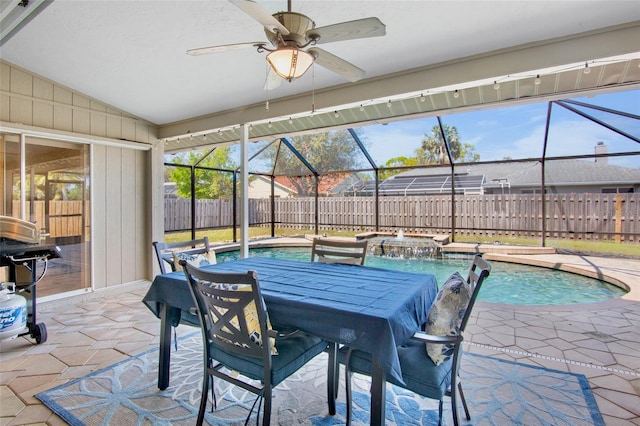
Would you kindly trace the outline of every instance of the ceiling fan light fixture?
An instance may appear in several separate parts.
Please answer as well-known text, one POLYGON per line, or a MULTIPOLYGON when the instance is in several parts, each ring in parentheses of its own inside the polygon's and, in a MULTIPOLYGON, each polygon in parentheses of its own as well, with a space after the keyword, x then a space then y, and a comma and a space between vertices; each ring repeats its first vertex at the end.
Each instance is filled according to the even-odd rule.
POLYGON ((305 51, 294 48, 281 48, 271 52, 266 56, 266 60, 275 72, 281 77, 290 81, 300 77, 311 67, 315 59, 313 55, 305 51))

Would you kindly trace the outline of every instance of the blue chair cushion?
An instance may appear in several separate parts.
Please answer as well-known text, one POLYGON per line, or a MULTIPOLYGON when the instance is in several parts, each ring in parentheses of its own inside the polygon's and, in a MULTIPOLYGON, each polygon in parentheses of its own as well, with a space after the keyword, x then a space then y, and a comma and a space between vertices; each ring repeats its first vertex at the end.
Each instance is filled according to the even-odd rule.
MULTIPOLYGON (((432 399, 441 400, 450 386, 452 361, 450 357, 439 365, 435 365, 425 351, 424 343, 416 340, 411 340, 398 347, 398 351, 404 384, 400 383, 391 376, 386 377, 388 382, 432 399)), ((358 350, 354 350, 351 355, 350 366, 352 371, 367 375, 371 375, 371 354, 358 350)), ((339 353, 339 361, 345 364, 348 348, 343 346, 339 353)))
MULTIPOLYGON (((317 337, 300 332, 284 338, 276 338, 276 344, 278 351, 278 355, 272 355, 272 374, 271 378, 272 386, 275 386, 295 372, 318 354, 324 351, 327 346, 327 342, 317 337)), ((221 350, 214 342, 210 342, 211 357, 228 368, 234 370, 251 379, 262 380, 264 376, 263 367, 263 359, 258 357, 245 357, 221 350)))

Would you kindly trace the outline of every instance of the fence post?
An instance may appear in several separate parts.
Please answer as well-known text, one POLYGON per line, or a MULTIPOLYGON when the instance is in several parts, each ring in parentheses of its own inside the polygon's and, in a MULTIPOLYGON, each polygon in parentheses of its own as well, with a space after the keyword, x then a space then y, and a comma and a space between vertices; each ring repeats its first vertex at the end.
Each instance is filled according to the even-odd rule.
POLYGON ((622 207, 623 199, 621 193, 616 194, 615 217, 615 243, 621 243, 622 221, 623 220, 622 213, 622 207))

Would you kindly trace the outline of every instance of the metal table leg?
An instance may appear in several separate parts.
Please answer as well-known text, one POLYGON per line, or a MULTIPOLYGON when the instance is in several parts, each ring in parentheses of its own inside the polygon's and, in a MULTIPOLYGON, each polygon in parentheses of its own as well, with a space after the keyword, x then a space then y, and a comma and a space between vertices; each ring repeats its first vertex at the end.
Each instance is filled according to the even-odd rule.
POLYGON ((330 415, 336 415, 336 407, 335 402, 337 394, 337 389, 339 381, 339 370, 337 364, 337 349, 338 345, 334 342, 330 342, 327 349, 328 355, 327 391, 327 393, 329 412, 330 415))
POLYGON ((384 370, 375 356, 373 358, 371 375, 372 379, 371 386, 371 403, 370 410, 371 414, 370 421, 371 426, 385 425, 386 393, 386 375, 384 370))
POLYGON ((159 390, 165 390, 169 385, 170 368, 171 346, 171 324, 169 315, 170 307, 164 303, 160 303, 160 316, 161 324, 159 348, 158 386, 159 390))

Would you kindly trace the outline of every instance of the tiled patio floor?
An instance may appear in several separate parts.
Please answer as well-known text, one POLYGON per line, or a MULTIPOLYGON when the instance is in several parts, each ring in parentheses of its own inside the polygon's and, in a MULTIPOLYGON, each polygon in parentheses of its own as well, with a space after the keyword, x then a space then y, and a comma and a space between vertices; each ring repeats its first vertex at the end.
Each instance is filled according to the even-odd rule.
MULTIPOLYGON (((640 425, 640 304, 639 300, 615 300, 607 302, 559 307, 521 307, 483 303, 477 303, 466 337, 467 350, 540 366, 584 374, 588 379, 599 407, 607 425, 640 425)), ((32 395, 157 346, 160 323, 140 301, 150 283, 141 282, 87 295, 38 304, 38 321, 47 324, 48 341, 36 346, 31 339, 23 337, 0 343, 0 425, 48 424, 52 425, 65 424, 32 395)), ((640 275, 640 261, 629 261, 625 267, 640 275)), ((177 329, 179 336, 193 332, 192 328, 182 326, 177 329)))

